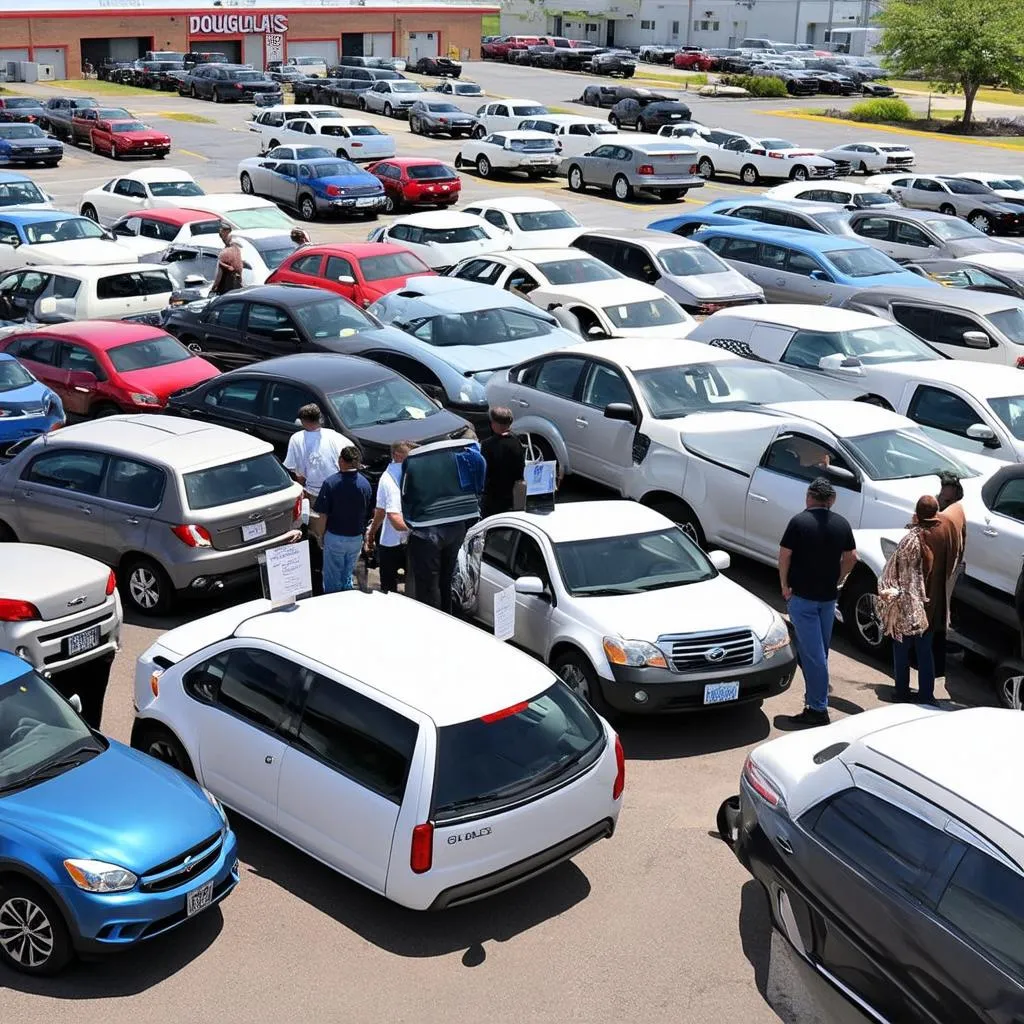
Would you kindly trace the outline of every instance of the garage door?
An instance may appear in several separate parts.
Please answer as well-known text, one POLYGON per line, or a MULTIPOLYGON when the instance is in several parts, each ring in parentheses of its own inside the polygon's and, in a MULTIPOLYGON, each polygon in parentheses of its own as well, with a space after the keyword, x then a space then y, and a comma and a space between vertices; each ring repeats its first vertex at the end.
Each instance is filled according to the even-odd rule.
POLYGON ((394 56, 392 43, 393 37, 391 33, 365 33, 363 47, 365 55, 390 58, 394 56))
MULTIPOLYGON (((13 62, 18 63, 28 61, 28 49, 0 49, 0 72, 6 76, 7 70, 7 62, 13 62)), ((15 80, 13 74, 10 80, 15 80)))
POLYGON ((438 32, 420 33, 409 33, 409 60, 414 62, 423 57, 438 57, 438 32))
POLYGON ((65 52, 63 48, 49 47, 34 47, 34 60, 39 64, 53 66, 53 79, 58 80, 63 80, 67 78, 65 62, 65 52))
POLYGON ((287 42, 287 57, 316 57, 324 60, 329 68, 337 66, 339 62, 339 45, 337 40, 325 40, 321 41, 287 42))

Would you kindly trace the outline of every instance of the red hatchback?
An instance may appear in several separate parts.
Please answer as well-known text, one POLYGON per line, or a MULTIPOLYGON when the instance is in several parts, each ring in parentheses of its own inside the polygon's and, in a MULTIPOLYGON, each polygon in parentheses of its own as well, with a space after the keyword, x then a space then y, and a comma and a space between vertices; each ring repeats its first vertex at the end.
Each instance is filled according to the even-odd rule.
POLYGON ((675 53, 673 57, 674 68, 706 72, 715 66, 715 58, 709 54, 702 51, 687 50, 675 53))
POLYGON ((89 142, 91 148, 94 152, 107 154, 115 159, 125 156, 164 157, 170 152, 171 140, 168 134, 152 128, 139 121, 127 120, 108 121, 100 120, 91 130, 89 142))
POLYGON ((404 286, 409 277, 435 275, 433 271, 414 254, 400 245, 388 243, 345 243, 301 247, 284 260, 267 279, 267 284, 294 284, 318 287, 332 291, 365 308, 384 295, 404 286))
POLYGON ((367 166, 367 170, 378 178, 383 185, 387 202, 385 212, 393 212, 402 207, 419 207, 426 206, 443 209, 450 207, 458 201, 461 191, 461 179, 453 168, 437 160, 426 158, 397 158, 378 161, 367 166))
POLYGON ((69 417, 81 418, 126 412, 161 411, 171 393, 206 381, 220 373, 215 366, 191 352, 175 339, 159 328, 127 322, 94 320, 45 327, 0 339, 0 349, 17 358, 40 380, 59 394, 69 417))

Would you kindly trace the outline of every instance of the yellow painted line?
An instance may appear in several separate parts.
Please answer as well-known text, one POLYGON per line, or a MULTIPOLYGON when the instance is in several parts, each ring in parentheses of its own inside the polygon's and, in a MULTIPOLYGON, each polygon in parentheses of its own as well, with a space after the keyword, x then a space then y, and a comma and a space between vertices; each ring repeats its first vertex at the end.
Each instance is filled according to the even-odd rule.
POLYGON ((938 141, 944 141, 1020 152, 1022 147, 1011 144, 997 142, 979 138, 967 138, 960 136, 885 125, 854 121, 821 115, 807 114, 794 111, 771 110, 758 112, 767 115, 807 121, 828 123, 855 128, 863 126, 865 132, 881 132, 900 135, 906 135, 938 141))
POLYGON ((185 149, 177 149, 176 152, 181 154, 190 156, 204 161, 209 162, 209 158, 201 154, 185 149))

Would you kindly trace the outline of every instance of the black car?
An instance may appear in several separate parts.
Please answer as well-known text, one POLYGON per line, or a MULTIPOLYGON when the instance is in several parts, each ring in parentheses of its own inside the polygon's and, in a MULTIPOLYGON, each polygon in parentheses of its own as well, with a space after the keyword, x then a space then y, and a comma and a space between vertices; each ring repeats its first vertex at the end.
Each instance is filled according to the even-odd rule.
POLYGON ((0 127, 0 157, 6 165, 38 163, 56 167, 64 155, 64 147, 60 141, 49 136, 36 124, 20 123, 2 123, 0 127))
POLYGON ((526 66, 551 69, 559 67, 559 49, 551 45, 545 44, 536 44, 515 52, 517 56, 514 62, 526 66))
POLYGON ((459 78, 462 72, 462 65, 460 61, 444 57, 422 57, 406 69, 422 75, 459 78))
POLYGON ((866 96, 877 97, 892 97, 896 95, 895 91, 892 87, 882 83, 865 80, 860 83, 860 89, 862 94, 866 96))
POLYGON ((589 59, 589 70, 595 74, 613 76, 618 75, 624 78, 631 78, 635 74, 637 63, 636 59, 629 51, 615 50, 608 50, 596 53, 589 59))
POLYGON ((137 62, 133 84, 139 87, 157 89, 167 89, 169 80, 167 76, 169 72, 185 70, 183 61, 156 60, 145 60, 137 62))
POLYGON ((342 81, 342 79, 330 77, 304 77, 290 80, 295 103, 307 103, 332 104, 331 89, 342 81))
POLYGON ((818 91, 818 81, 814 72, 781 67, 776 65, 754 63, 751 68, 751 75, 780 79, 785 85, 787 92, 791 95, 815 95, 818 91))
POLYGON ((712 70, 725 74, 745 74, 749 73, 753 60, 741 50, 733 48, 710 48, 706 52, 713 60, 712 70))
POLYGON ((340 107, 350 106, 358 108, 360 95, 374 86, 373 81, 364 79, 340 79, 331 81, 330 85, 324 88, 324 100, 329 104, 340 107))
POLYGON ((230 62, 226 54, 218 51, 190 51, 183 56, 183 65, 185 70, 191 70, 195 67, 204 64, 229 64, 230 62))
POLYGON ((843 74, 825 71, 808 71, 818 82, 818 91, 824 94, 848 96, 858 94, 861 86, 851 78, 843 74))
POLYGON ((656 132, 661 126, 679 123, 690 119, 691 115, 690 108, 682 102, 663 98, 651 99, 642 97, 624 99, 616 103, 609 114, 608 122, 617 127, 632 127, 641 132, 656 132))
POLYGON ((280 83, 271 81, 264 73, 245 66, 215 63, 206 63, 194 67, 179 85, 179 93, 195 99, 209 99, 216 103, 227 102, 254 102, 258 105, 270 105, 281 102, 283 94, 280 83))
POLYGON ((617 85, 591 84, 585 87, 583 94, 580 101, 588 106, 607 107, 614 107, 621 99, 636 97, 641 91, 633 87, 617 85))
POLYGON ((7 96, 0 96, 0 123, 24 122, 31 123, 41 121, 45 115, 44 107, 38 100, 29 97, 7 96))
POLYGON ((134 75, 134 61, 121 61, 108 57, 103 59, 96 69, 97 80, 124 83, 134 75))
POLYGON ((307 80, 307 76, 297 66, 283 65, 279 64, 276 68, 268 68, 267 73, 273 81, 283 84, 292 84, 301 81, 307 80))
POLYGON ((285 355, 232 371, 170 396, 167 413, 242 430, 273 444, 280 457, 286 453, 289 438, 298 430, 297 413, 304 404, 315 403, 320 407, 325 425, 343 434, 360 447, 366 471, 372 479, 378 478, 390 461, 390 444, 405 440, 421 444, 464 436, 470 424, 465 419, 441 407, 414 384, 390 368, 357 356, 323 353, 285 355))
POLYGON ((331 69, 330 78, 343 75, 347 78, 371 80, 371 83, 382 80, 399 80, 404 79, 405 75, 393 69, 374 67, 350 66, 341 66, 336 69, 331 69))
POLYGON ((973 264, 963 259, 931 259, 916 259, 905 265, 907 269, 936 281, 944 286, 1002 294, 1024 299, 1024 270, 1010 270, 973 264))

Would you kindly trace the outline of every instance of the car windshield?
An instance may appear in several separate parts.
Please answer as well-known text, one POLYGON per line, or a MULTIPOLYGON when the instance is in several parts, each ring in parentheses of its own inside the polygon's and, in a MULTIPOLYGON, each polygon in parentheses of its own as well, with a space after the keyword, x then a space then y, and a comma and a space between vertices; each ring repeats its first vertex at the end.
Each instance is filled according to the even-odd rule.
POLYGON ((556 147, 556 143, 554 139, 510 139, 507 147, 513 151, 522 152, 554 152, 556 147))
POLYGON ((554 544, 555 557, 566 589, 575 597, 638 593, 705 581, 714 577, 716 571, 705 556, 680 528, 674 526, 658 531, 554 544))
POLYGON ((575 284, 619 278, 619 273, 603 262, 595 258, 585 259, 565 259, 536 263, 538 270, 546 277, 550 284, 557 285, 575 284))
POLYGON ((345 429, 353 430, 411 420, 422 420, 439 412, 439 408, 413 385, 404 379, 396 376, 387 380, 379 381, 343 392, 330 394, 328 398, 341 419, 345 429))
POLYGON ((457 84, 455 87, 456 94, 463 95, 481 95, 483 91, 481 87, 478 85, 466 83, 467 84, 457 84))
POLYGON ((47 198, 34 182, 27 181, 21 182, 12 182, 0 183, 0 207, 13 206, 27 204, 42 204, 47 202, 47 198))
POLYGON ((123 122, 118 122, 111 124, 110 129, 112 133, 126 133, 147 130, 147 126, 141 122, 135 121, 127 121, 123 122))
POLYGON ((517 803, 545 790, 594 763, 606 746, 605 734, 598 718, 564 683, 558 682, 533 698, 472 720, 441 727, 437 732, 436 769, 431 819, 437 822, 492 811, 507 803, 517 803))
MULTIPOLYGON (((1010 431, 1015 439, 1024 441, 1024 395, 988 398, 988 404, 999 418, 1010 431)), ((0 374, 2 374, 2 364, 0 364, 0 374)))
POLYGON ((368 281, 374 281, 420 274, 431 274, 430 268, 411 252, 398 252, 390 254, 362 259, 359 263, 364 279, 368 281))
POLYGON ((513 108, 513 115, 520 117, 532 117, 549 113, 546 107, 539 105, 518 105, 513 108))
POLYGON ((882 481, 933 476, 945 471, 951 472, 961 477, 974 477, 976 473, 947 453, 929 443, 922 432, 905 429, 884 431, 845 439, 845 446, 860 465, 873 480, 882 481))
POLYGON ((272 452, 262 454, 226 464, 186 473, 183 478, 188 505, 193 510, 202 510, 245 501, 287 489, 291 484, 291 478, 272 452))
POLYGON ((22 124, 14 124, 0 126, 0 137, 8 139, 43 138, 47 136, 37 125, 22 124))
POLYGON ((567 228, 582 227, 581 223, 570 213, 560 209, 557 210, 511 213, 512 218, 520 229, 525 232, 549 230, 567 228))
POLYGON ((541 318, 542 314, 535 315, 515 309, 495 308, 461 313, 444 314, 411 322, 408 328, 409 332, 422 341, 438 347, 489 345, 545 336, 553 330, 553 326, 541 318))
POLYGON ((63 219, 24 224, 24 231, 29 244, 44 244, 64 241, 86 239, 98 239, 106 237, 103 229, 96 222, 84 217, 72 217, 63 219))
POLYGON ((310 177, 316 179, 331 177, 344 177, 362 174, 358 167, 349 161, 338 161, 333 163, 318 163, 310 167, 311 173, 310 177))
POLYGON ((163 366, 187 360, 193 357, 191 352, 175 339, 168 335, 157 337, 114 347, 108 350, 110 361, 119 372, 126 372, 163 366))
POLYGON ((451 103, 440 103, 434 102, 426 104, 428 110, 432 113, 464 113, 457 106, 451 103))
POLYGON ((455 173, 451 168, 439 163, 438 164, 422 165, 412 165, 407 168, 410 179, 423 180, 450 180, 456 177, 455 173))
POLYGON ((323 59, 311 56, 305 57, 301 57, 294 58, 297 65, 321 65, 325 63, 323 59))
POLYGON ((26 672, 0 685, 0 795, 60 774, 101 753, 106 749, 106 742, 91 731, 67 701, 36 672, 27 668, 26 672))
POLYGON ((154 197, 183 197, 205 195, 203 189, 195 182, 191 180, 178 180, 173 181, 149 182, 149 190, 154 197))
POLYGON ((233 81, 244 81, 248 82, 261 81, 265 80, 263 73, 254 71, 244 71, 230 72, 229 79, 233 81))
POLYGON ((992 179, 987 182, 988 187, 997 190, 1007 190, 1020 192, 1024 192, 1024 178, 1015 178, 1012 177, 1003 179, 992 179))
POLYGON ((988 194, 990 191, 989 187, 975 182, 963 179, 943 178, 942 181, 953 194, 988 194))
POLYGON ((482 227, 472 225, 468 226, 440 229, 422 228, 422 243, 427 244, 434 244, 439 245, 456 244, 480 240, 488 239, 489 235, 482 227))
POLYGON ((368 125, 353 125, 348 129, 351 136, 377 136, 385 134, 374 126, 368 125))
POLYGON ((418 83, 403 81, 391 81, 389 85, 390 90, 394 92, 417 92, 424 91, 418 83))
POLYGON ((834 250, 821 254, 824 260, 829 263, 845 276, 855 278, 863 278, 895 273, 901 269, 891 258, 881 252, 866 246, 864 248, 843 250, 834 250))
POLYGON ((267 206, 233 210, 226 213, 226 218, 230 220, 234 227, 243 230, 263 228, 275 228, 291 230, 293 223, 280 209, 275 206, 267 206))
POLYGON ((868 192, 866 193, 859 193, 851 196, 849 200, 857 206, 862 208, 875 207, 890 207, 896 205, 892 197, 882 192, 868 192))
POLYGON ((627 329, 658 327, 685 322, 683 314, 671 300, 664 298, 631 303, 617 304, 603 309, 615 327, 627 329))
POLYGON ((287 236, 275 236, 273 237, 247 241, 256 249, 264 263, 271 270, 275 269, 290 255, 294 252, 297 247, 287 236))
POLYGON ((720 363, 705 363, 673 366, 634 371, 634 376, 651 413, 657 419, 672 419, 699 412, 746 405, 793 401, 819 400, 821 396, 807 385, 770 366, 754 365, 728 361, 720 363))
POLYGON ((0 392, 21 388, 32 384, 35 379, 17 360, 10 358, 5 358, 0 361, 0 392))
POLYGON ((697 276, 728 272, 732 269, 714 253, 702 246, 692 246, 661 250, 657 254, 657 258, 668 275, 677 276, 697 276))
POLYGON ((759 140, 760 144, 767 149, 774 150, 786 150, 798 148, 795 143, 781 139, 770 138, 759 140))
POLYGON ((28 98, 9 98, 4 100, 4 107, 8 109, 17 109, 34 108, 40 106, 39 101, 28 98))
POLYGON ((983 232, 964 221, 951 217, 944 219, 930 219, 925 222, 926 226, 941 240, 954 240, 966 238, 987 238, 988 236, 983 232))
POLYGON ((345 337, 360 331, 374 328, 378 325, 352 303, 339 296, 316 301, 290 310, 309 337, 315 339, 345 337))
POLYGON ((1016 307, 987 314, 989 321, 1006 337, 1015 344, 1024 345, 1024 307, 1016 307))
POLYGON ((941 355, 920 339, 902 326, 893 324, 850 331, 831 332, 806 330, 796 332, 790 342, 783 361, 791 365, 817 367, 821 358, 838 354, 859 359, 863 364, 874 365, 896 362, 927 361, 942 359, 941 355))

